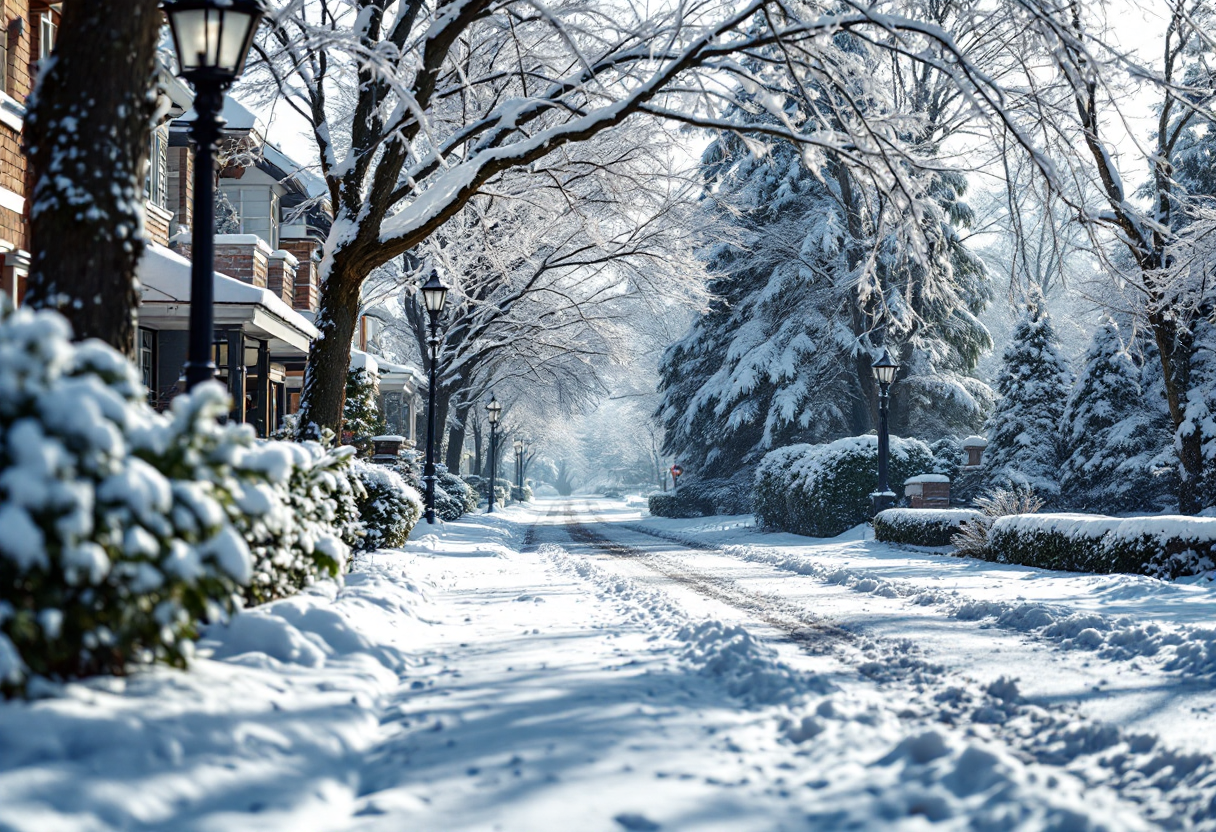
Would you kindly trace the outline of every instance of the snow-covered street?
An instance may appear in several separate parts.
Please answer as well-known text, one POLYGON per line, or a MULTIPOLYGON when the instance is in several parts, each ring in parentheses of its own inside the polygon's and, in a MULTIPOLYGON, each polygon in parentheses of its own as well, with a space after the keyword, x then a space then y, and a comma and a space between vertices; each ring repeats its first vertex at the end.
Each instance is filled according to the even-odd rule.
POLYGON ((1216 828, 1212 672, 1216 591, 1131 577, 1068 575, 975 562, 861 540, 859 530, 832 541, 755 533, 744 518, 653 520, 620 500, 574 498, 464 518, 397 549, 362 556, 341 590, 329 586, 240 615, 230 628, 212 628, 190 674, 155 667, 128 678, 72 684, 47 699, 0 704, 0 830, 593 830, 1086 829, 1216 828))

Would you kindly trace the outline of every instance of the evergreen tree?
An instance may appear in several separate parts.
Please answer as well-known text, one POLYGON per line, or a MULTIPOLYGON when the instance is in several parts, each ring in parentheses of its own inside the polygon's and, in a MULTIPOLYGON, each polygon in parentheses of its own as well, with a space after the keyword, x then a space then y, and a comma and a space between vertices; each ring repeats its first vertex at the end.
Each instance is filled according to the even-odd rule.
POLYGON ((1126 350, 1117 325, 1108 317, 1094 334, 1081 375, 1070 398, 1063 417, 1064 438, 1069 454, 1063 465, 1060 482, 1061 503, 1071 508, 1102 513, 1129 512, 1169 504, 1174 483, 1170 474, 1169 453, 1162 462, 1163 445, 1171 445, 1169 427, 1146 399, 1140 380, 1141 371, 1126 350))
POLYGON ((348 371, 343 418, 343 437, 358 448, 361 455, 367 455, 372 448, 371 437, 384 434, 387 430, 387 425, 377 403, 377 389, 375 377, 365 368, 348 371))
POLYGON ((239 212, 222 190, 217 189, 215 196, 215 234, 237 234, 241 232, 241 225, 239 212))
POLYGON ((1060 489, 1058 477, 1064 454, 1061 429, 1065 406, 1074 383, 1073 372, 1063 357, 1043 299, 1037 293, 1029 299, 1027 310, 1015 328, 1012 339, 1003 356, 1001 369, 996 382, 998 400, 986 426, 989 442, 985 460, 995 484, 1032 489, 1050 504, 1058 500, 1060 489))

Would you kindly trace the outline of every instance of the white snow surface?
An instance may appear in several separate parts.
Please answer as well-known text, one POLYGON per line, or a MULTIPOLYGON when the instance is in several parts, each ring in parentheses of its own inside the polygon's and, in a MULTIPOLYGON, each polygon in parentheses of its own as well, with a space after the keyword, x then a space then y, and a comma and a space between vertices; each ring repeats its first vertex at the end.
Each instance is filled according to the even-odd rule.
MULTIPOLYGON (((189 673, 154 667, 125 678, 42 686, 40 699, 0 704, 0 830, 41 830, 506 830, 533 832, 672 830, 1127 830, 1216 828, 1216 706, 1212 585, 1170 584, 1143 577, 1074 575, 985 563, 874 542, 860 528, 831 541, 757 533, 749 516, 667 520, 647 517, 635 500, 551 500, 416 530, 407 547, 360 556, 347 580, 248 611, 207 632, 189 673)), ((0 638, 0 676, 9 659, 0 638)))

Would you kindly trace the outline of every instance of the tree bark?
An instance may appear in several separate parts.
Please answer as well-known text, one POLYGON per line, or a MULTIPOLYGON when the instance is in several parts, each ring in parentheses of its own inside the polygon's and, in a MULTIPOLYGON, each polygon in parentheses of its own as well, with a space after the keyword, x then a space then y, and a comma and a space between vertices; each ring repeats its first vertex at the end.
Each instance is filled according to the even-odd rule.
POLYGON ((340 436, 346 386, 345 381, 349 370, 351 347, 357 321, 362 275, 352 275, 349 269, 339 269, 336 265, 322 286, 320 304, 315 323, 321 334, 310 345, 298 419, 297 437, 303 439, 321 440, 325 428, 340 436))
POLYGON ((69 320, 78 339, 96 337, 134 358, 137 306, 136 269, 145 246, 143 231, 144 184, 155 105, 155 53, 163 17, 157 0, 110 0, 104 3, 78 2, 64 4, 56 49, 32 96, 25 126, 26 148, 34 184, 30 221, 32 258, 27 297, 30 306, 57 310, 69 320))
POLYGON ((447 437, 446 460, 449 470, 455 471, 459 469, 467 428, 467 418, 471 403, 464 403, 456 406, 453 420, 448 429, 447 437))

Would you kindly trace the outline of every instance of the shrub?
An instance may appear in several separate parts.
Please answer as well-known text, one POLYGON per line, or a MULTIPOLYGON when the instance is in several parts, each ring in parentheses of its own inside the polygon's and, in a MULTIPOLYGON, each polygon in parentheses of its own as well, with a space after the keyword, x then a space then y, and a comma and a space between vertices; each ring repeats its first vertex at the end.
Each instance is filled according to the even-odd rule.
POLYGON ((896 508, 882 511, 873 518, 873 526, 876 539, 888 542, 927 546, 950 546, 953 537, 959 533, 964 522, 976 520, 982 516, 978 511, 965 509, 916 509, 896 508))
POLYGON ((511 499, 518 502, 531 502, 534 497, 531 485, 525 484, 522 489, 516 485, 511 486, 511 499))
POLYGON ((0 649, 5 667, 0 685, 7 693, 20 689, 29 673, 61 679, 97 673, 123 673, 135 662, 158 660, 184 667, 198 621, 234 610, 240 589, 252 576, 249 547, 226 521, 225 505, 235 498, 207 477, 165 475, 155 464, 161 447, 179 448, 195 470, 209 465, 198 432, 204 428, 220 447, 245 432, 213 423, 228 406, 219 387, 209 387, 175 400, 172 419, 158 415, 146 405, 145 392, 127 359, 99 342, 72 344, 66 321, 52 312, 11 311, 0 299, 0 530, 0 649))
MULTIPOLYGON (((762 526, 818 537, 836 536, 869 518, 872 510, 869 496, 876 486, 877 454, 877 437, 869 435, 841 439, 825 445, 794 445, 771 452, 764 457, 757 471, 752 504, 757 522, 762 526)), ((919 440, 890 437, 889 480, 900 484, 907 478, 932 469, 933 458, 927 445, 919 440)))
POLYGON ((358 501, 359 516, 364 527, 365 535, 357 548, 366 551, 403 545, 422 514, 423 509, 421 496, 397 474, 386 466, 374 465, 356 461, 350 469, 362 486, 363 496, 358 501))
POLYGON ((1143 574, 1169 580, 1181 577, 1208 574, 1216 569, 1216 519, 1175 516, 1157 516, 1133 518, 1113 518, 1100 515, 1066 514, 1009 515, 995 520, 989 534, 990 559, 999 562, 1070 571, 1143 574))
POLYGON ((458 501, 460 505, 460 515, 475 511, 479 505, 478 493, 462 478, 445 470, 439 474, 439 483, 450 497, 458 501))
POLYGON ((950 542, 957 548, 955 554, 983 559, 989 558, 988 534, 994 518, 1018 514, 1032 514, 1040 510, 1045 502, 1030 489, 998 489, 974 500, 980 514, 962 524, 957 534, 952 537, 950 542))
POLYGON ((752 484, 754 480, 754 469, 746 468, 731 477, 721 478, 700 479, 687 475, 682 478, 677 492, 687 501, 689 506, 695 506, 702 514, 693 516, 726 515, 746 514, 752 512, 752 484))
POLYGON ((648 497, 648 506, 651 516, 673 518, 688 518, 710 516, 714 513, 712 504, 699 497, 688 495, 681 487, 675 491, 652 494, 648 497))

